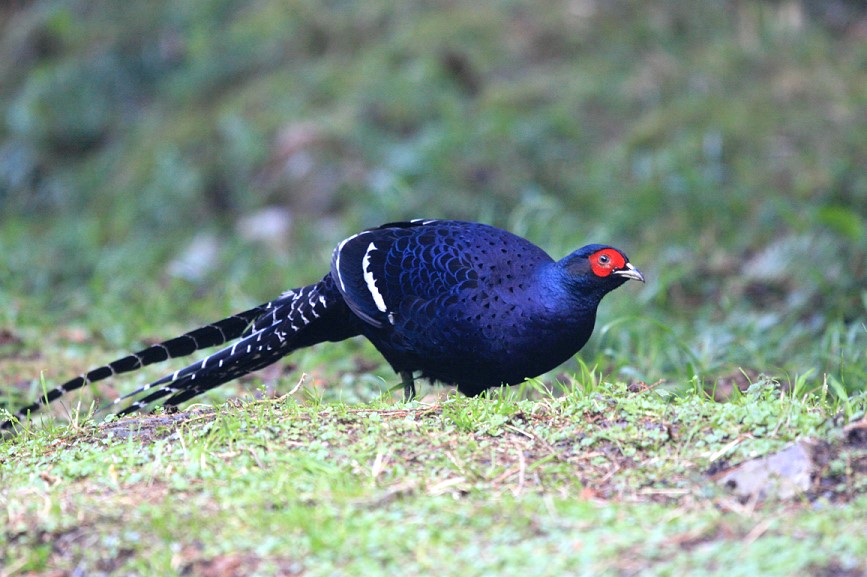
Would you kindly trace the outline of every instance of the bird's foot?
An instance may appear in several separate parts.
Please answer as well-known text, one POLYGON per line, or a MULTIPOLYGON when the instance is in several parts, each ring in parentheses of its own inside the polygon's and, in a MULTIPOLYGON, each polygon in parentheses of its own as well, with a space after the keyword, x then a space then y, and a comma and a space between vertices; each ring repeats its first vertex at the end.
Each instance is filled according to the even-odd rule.
POLYGON ((404 391, 404 398, 405 402, 411 402, 415 398, 416 394, 416 390, 415 388, 413 374, 405 371, 400 373, 402 380, 403 387, 404 391))

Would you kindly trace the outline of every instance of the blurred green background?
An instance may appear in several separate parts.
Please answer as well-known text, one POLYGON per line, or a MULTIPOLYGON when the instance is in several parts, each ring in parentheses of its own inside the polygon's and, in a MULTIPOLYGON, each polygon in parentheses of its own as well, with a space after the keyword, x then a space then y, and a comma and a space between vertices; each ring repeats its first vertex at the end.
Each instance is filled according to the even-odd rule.
MULTIPOLYGON (((88 365, 45 354, 43 348, 70 342, 81 351, 100 346, 99 362, 151 337, 164 338, 317 279, 327 271, 332 246, 360 228, 405 218, 444 217, 486 221, 528 237, 558 258, 588 241, 614 244, 628 253, 649 279, 647 286, 629 286, 606 298, 595 336, 580 357, 616 378, 674 385, 743 383, 760 373, 851 394, 867 384, 867 6, 860 0, 739 0, 363 1, 327 0, 187 1, 45 0, 4 2, 0 8, 0 330, 0 359, 36 358, 25 370, 9 360, 0 374, 6 382, 38 378, 31 368, 71 376, 88 365)), ((361 357, 377 358, 366 345, 344 345, 361 357)), ((387 367, 373 364, 372 374, 394 380, 387 367)))

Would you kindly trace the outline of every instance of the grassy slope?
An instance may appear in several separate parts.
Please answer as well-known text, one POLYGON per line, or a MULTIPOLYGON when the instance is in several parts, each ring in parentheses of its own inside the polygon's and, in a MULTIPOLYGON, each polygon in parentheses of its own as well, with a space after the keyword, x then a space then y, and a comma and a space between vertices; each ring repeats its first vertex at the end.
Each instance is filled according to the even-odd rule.
MULTIPOLYGON (((322 275, 333 243, 360 226, 424 214, 486 220, 526 234, 558 255, 590 239, 622 245, 651 280, 645 288, 627 287, 608 297, 582 366, 571 364, 542 382, 567 384, 554 398, 530 387, 516 398, 447 399, 406 407, 378 396, 397 381, 365 343, 342 343, 295 354, 290 365, 228 386, 205 399, 213 404, 261 385, 285 393, 306 372, 304 392, 295 400, 251 402, 206 413, 93 427, 48 425, 0 443, 1 574, 68 572, 235 574, 576 574, 865 575, 863 441, 844 438, 842 424, 863 417, 867 369, 865 205, 867 53, 854 8, 847 26, 792 2, 549 3, 544 10, 512 2, 451 2, 447 12, 417 3, 297 3, 153 2, 120 14, 114 2, 49 2, 1 10, 0 125, 0 397, 15 405, 53 383, 122 354, 148 338, 168 337, 322 275), (709 473, 804 436, 826 440, 836 447, 813 492, 793 503, 743 504, 713 485, 709 473), (265 206, 289 207, 296 219, 282 247, 243 239, 239 220, 265 206), (199 278, 176 278, 167 265, 198 233, 215 239, 217 255, 199 278), (754 381, 758 388, 726 404, 711 403, 698 390, 754 381)), ((78 403, 124 391, 161 370, 93 387, 53 412, 63 418, 78 403)))

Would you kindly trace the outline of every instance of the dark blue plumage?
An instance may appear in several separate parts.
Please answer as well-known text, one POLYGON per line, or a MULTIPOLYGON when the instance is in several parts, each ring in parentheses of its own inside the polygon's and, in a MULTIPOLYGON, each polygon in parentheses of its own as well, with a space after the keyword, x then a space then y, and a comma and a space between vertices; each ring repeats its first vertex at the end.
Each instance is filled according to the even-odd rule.
POLYGON ((403 379, 408 398, 414 394, 413 377, 418 374, 432 380, 456 385, 463 394, 475 395, 492 386, 514 384, 550 370, 574 355, 588 341, 593 329, 598 304, 603 296, 629 279, 645 280, 621 251, 605 245, 587 245, 557 262, 526 239, 487 225, 455 221, 421 220, 389 224, 362 232, 341 242, 334 250, 330 273, 316 284, 288 291, 273 301, 154 346, 94 370, 61 385, 15 415, 21 418, 66 393, 109 376, 234 340, 240 340, 204 359, 118 399, 113 404, 148 391, 147 395, 118 412, 125 415, 166 397, 165 405, 174 406, 233 379, 266 366, 294 350, 325 341, 337 341, 361 334, 371 341, 403 379))

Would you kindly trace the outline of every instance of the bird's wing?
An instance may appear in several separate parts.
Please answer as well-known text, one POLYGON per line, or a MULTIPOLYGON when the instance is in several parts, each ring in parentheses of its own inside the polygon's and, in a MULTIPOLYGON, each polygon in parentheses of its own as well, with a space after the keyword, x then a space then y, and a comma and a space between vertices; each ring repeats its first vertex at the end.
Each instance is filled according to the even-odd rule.
POLYGON ((477 269, 467 256, 466 237, 468 223, 456 223, 452 221, 418 220, 408 222, 392 223, 354 235, 338 245, 333 254, 331 274, 350 309, 361 319, 376 327, 393 324, 402 304, 410 300, 428 302, 446 298, 460 291, 475 288, 478 280, 477 269))

